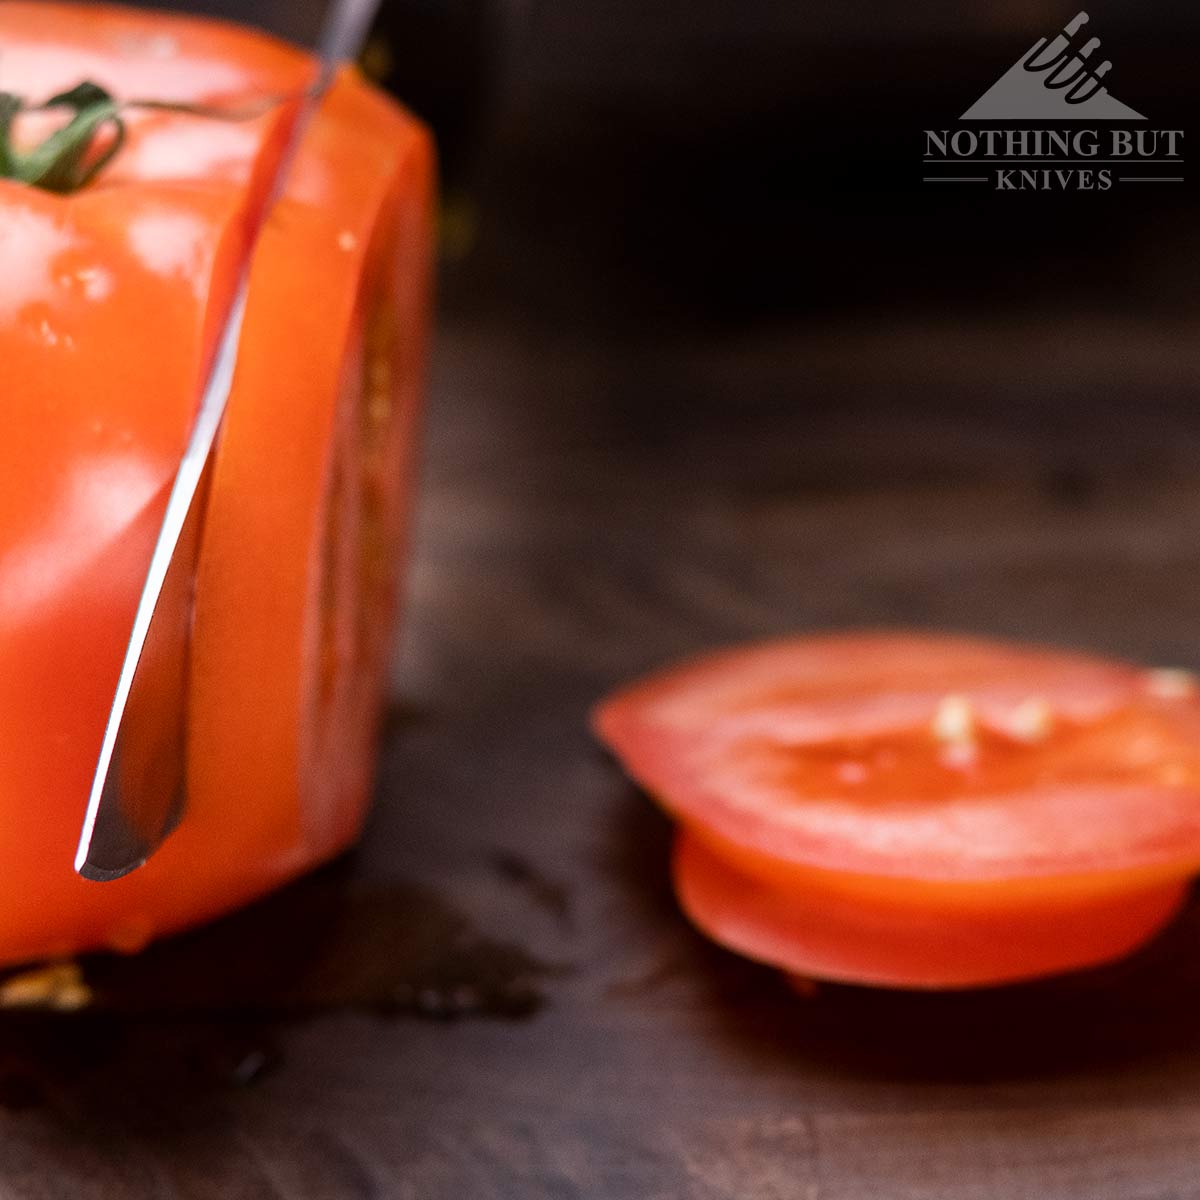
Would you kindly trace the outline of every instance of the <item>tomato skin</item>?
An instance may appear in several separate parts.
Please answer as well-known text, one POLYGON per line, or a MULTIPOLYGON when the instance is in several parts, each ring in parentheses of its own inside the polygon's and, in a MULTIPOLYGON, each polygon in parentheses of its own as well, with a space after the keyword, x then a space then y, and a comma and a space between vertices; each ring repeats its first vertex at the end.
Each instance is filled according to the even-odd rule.
MULTIPOLYGON (((269 220, 254 260, 243 349, 213 477, 198 579, 188 814, 148 866, 115 883, 91 884, 73 874, 73 853, 109 704, 169 484, 247 241, 297 105, 286 100, 261 119, 228 127, 194 117, 163 115, 131 123, 130 143, 91 187, 67 198, 0 183, 0 253, 14 268, 0 276, 0 376, 13 399, 0 414, 0 899, 0 961, 13 962, 104 946, 122 951, 232 908, 336 852, 357 834, 364 809, 381 676, 381 626, 389 619, 391 592, 363 617, 376 630, 362 664, 338 663, 339 676, 361 680, 332 716, 352 731, 336 760, 311 754, 305 727, 311 705, 314 595, 337 427, 352 424, 362 398, 354 377, 364 306, 382 307, 404 323, 392 384, 397 412, 383 422, 390 446, 374 465, 392 545, 399 537, 427 310, 432 158, 424 129, 346 70, 334 85, 305 137, 285 199, 269 220)), ((40 95, 91 77, 121 94, 209 101, 226 95, 296 95, 314 76, 310 57, 255 33, 223 24, 101 7, 0 4, 6 83, 40 95)), ((367 458, 356 431, 347 457, 367 458)))
MULTIPOLYGON (((7 91, 38 101, 88 79, 123 99, 166 99, 197 103, 212 103, 231 98, 281 95, 301 89, 314 78, 315 63, 307 53, 253 29, 198 17, 132 9, 103 3, 63 4, 45 0, 5 0, 0 15, 5 57, 4 86, 7 91)), ((190 124, 175 114, 155 114, 152 121, 182 128, 183 145, 173 145, 170 157, 193 178, 198 170, 208 176, 212 166, 203 156, 187 161, 188 154, 207 138, 225 139, 227 131, 211 126, 190 124)), ((123 154, 115 176, 120 180, 141 158, 123 154)), ((136 143, 137 126, 130 134, 136 143)))

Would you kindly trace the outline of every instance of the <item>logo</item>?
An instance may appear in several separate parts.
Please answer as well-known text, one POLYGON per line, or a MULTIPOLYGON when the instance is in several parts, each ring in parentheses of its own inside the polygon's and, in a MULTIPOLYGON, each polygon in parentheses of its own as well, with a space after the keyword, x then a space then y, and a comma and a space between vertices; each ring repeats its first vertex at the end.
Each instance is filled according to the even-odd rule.
POLYGON ((963 113, 957 129, 925 130, 924 183, 991 184, 995 191, 1107 191, 1117 184, 1182 184, 1184 130, 1148 128, 1145 117, 1110 93, 1107 82, 1113 63, 1098 53, 1102 40, 1088 34, 1089 15, 1081 11, 1056 35, 1040 39, 963 113))

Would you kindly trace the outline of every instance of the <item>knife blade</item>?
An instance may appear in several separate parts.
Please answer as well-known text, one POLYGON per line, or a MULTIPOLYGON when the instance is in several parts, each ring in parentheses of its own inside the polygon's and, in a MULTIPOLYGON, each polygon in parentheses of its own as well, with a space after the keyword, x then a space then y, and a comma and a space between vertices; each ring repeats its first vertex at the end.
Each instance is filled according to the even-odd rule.
POLYGON ((251 260, 265 217, 281 193, 302 138, 340 63, 358 57, 381 0, 335 0, 326 18, 318 44, 319 68, 275 171, 269 198, 244 254, 241 269, 189 436, 175 475, 138 604, 105 730, 77 847, 74 868, 82 877, 99 882, 117 879, 142 865, 176 826, 186 807, 186 739, 192 605, 208 469, 233 382, 246 307, 251 260))

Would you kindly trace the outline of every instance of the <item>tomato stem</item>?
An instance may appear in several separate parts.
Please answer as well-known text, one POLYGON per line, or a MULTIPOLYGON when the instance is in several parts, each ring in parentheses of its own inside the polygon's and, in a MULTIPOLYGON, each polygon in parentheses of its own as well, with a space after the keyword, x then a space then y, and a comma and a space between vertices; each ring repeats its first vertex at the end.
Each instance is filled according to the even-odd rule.
POLYGON ((86 81, 37 105, 29 106, 20 96, 0 91, 0 176, 63 195, 77 191, 92 181, 120 150, 126 135, 126 126, 121 114, 131 108, 173 112, 220 120, 246 120, 262 115, 281 99, 275 96, 239 106, 215 106, 156 100, 119 101, 98 84, 86 81), (13 142, 13 129, 21 113, 71 108, 73 115, 67 123, 27 151, 18 150, 13 142))

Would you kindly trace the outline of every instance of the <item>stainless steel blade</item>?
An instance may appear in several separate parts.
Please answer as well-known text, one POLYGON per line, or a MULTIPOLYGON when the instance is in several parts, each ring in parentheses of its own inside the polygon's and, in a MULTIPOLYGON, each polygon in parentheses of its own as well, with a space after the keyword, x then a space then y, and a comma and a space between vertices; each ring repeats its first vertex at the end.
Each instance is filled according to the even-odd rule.
MULTIPOLYGON (((106 728, 77 849, 74 868, 83 877, 101 882, 118 878, 141 866, 179 821, 186 804, 185 762, 192 603, 203 511, 203 483, 232 386, 247 298, 248 276, 256 238, 251 241, 181 463, 176 474, 141 595, 106 728)), ((341 62, 357 57, 381 0, 339 0, 331 6, 319 44, 320 72, 277 168, 271 203, 278 196, 313 110, 341 62)))

